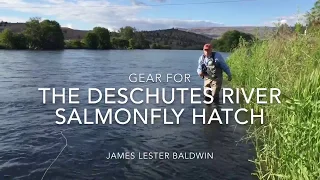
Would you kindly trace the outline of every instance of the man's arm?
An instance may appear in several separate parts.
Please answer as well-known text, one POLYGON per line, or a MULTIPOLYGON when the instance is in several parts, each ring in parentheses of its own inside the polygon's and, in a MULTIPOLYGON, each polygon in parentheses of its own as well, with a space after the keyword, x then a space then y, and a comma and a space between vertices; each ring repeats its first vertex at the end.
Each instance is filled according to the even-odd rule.
POLYGON ((198 61, 198 66, 197 71, 198 75, 202 76, 203 75, 202 70, 202 61, 201 63, 202 59, 202 57, 201 55, 198 61))
POLYGON ((217 58, 221 68, 230 78, 231 76, 232 75, 229 67, 220 53, 216 53, 216 58, 217 58))

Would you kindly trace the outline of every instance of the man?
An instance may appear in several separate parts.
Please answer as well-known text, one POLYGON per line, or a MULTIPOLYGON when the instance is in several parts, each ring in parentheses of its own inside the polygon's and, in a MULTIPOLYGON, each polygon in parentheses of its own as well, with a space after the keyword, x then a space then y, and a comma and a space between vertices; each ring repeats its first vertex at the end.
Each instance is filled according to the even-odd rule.
POLYGON ((223 75, 223 70, 228 76, 228 81, 232 81, 232 77, 229 66, 226 64, 224 59, 220 53, 216 52, 212 52, 212 46, 209 44, 205 44, 203 48, 203 55, 200 56, 198 64, 197 72, 204 80, 204 87, 206 88, 210 88, 212 89, 212 93, 214 100, 214 102, 218 103, 219 101, 219 93, 222 87, 223 75))

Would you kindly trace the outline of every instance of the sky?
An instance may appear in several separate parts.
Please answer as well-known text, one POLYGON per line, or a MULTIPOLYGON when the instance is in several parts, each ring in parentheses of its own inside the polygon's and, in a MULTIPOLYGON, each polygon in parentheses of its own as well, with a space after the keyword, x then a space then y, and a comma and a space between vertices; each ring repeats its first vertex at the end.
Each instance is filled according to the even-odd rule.
POLYGON ((99 0, 0 0, 0 21, 15 22, 25 22, 32 17, 40 17, 44 19, 57 20, 61 26, 76 29, 89 30, 96 26, 105 27, 112 31, 118 30, 120 27, 129 26, 135 27, 138 30, 152 30, 172 28, 187 28, 202 27, 225 26, 274 26, 274 23, 280 22, 292 25, 299 21, 303 23, 304 17, 303 15, 312 8, 316 0, 196 0, 99 0))

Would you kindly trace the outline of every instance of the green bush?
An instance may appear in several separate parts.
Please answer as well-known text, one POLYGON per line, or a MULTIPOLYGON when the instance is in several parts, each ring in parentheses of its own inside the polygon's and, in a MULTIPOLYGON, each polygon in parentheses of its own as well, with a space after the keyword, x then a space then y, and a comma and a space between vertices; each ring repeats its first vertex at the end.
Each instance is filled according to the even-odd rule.
POLYGON ((85 48, 85 44, 79 40, 68 40, 66 41, 65 42, 65 49, 81 49, 85 48))
POLYGON ((86 48, 91 49, 97 49, 99 44, 99 38, 97 34, 91 31, 89 32, 85 35, 84 40, 83 40, 86 46, 86 48))
POLYGON ((0 39, 1 49, 24 49, 28 48, 26 46, 27 41, 25 35, 21 33, 14 33, 10 30, 8 29, 4 29, 0 34, 0 39))
POLYGON ((231 30, 233 31, 228 31, 223 34, 221 38, 212 40, 211 43, 215 49, 215 50, 225 52, 231 52, 236 48, 237 48, 242 39, 250 43, 255 40, 255 37, 253 35, 246 33, 241 32, 236 30, 231 30))
POLYGON ((98 39, 98 44, 97 48, 100 49, 107 49, 111 48, 110 35, 110 33, 108 29, 101 27, 96 27, 94 28, 93 29, 93 33, 95 33, 97 35, 98 39))
POLYGON ((170 49, 172 48, 168 45, 162 45, 157 43, 153 43, 151 46, 151 49, 170 49))

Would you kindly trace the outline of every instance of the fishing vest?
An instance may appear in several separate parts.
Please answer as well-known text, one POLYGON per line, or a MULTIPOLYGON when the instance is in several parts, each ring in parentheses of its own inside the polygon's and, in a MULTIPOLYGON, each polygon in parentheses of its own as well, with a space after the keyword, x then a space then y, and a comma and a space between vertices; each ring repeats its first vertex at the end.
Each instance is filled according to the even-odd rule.
MULTIPOLYGON (((212 52, 212 54, 208 61, 206 65, 206 71, 207 77, 204 78, 206 79, 210 79, 214 80, 221 79, 222 77, 222 70, 219 65, 219 63, 218 63, 216 58, 215 57, 216 52, 212 52)), ((206 55, 202 55, 202 60, 201 64, 204 64, 205 56, 206 55)))

